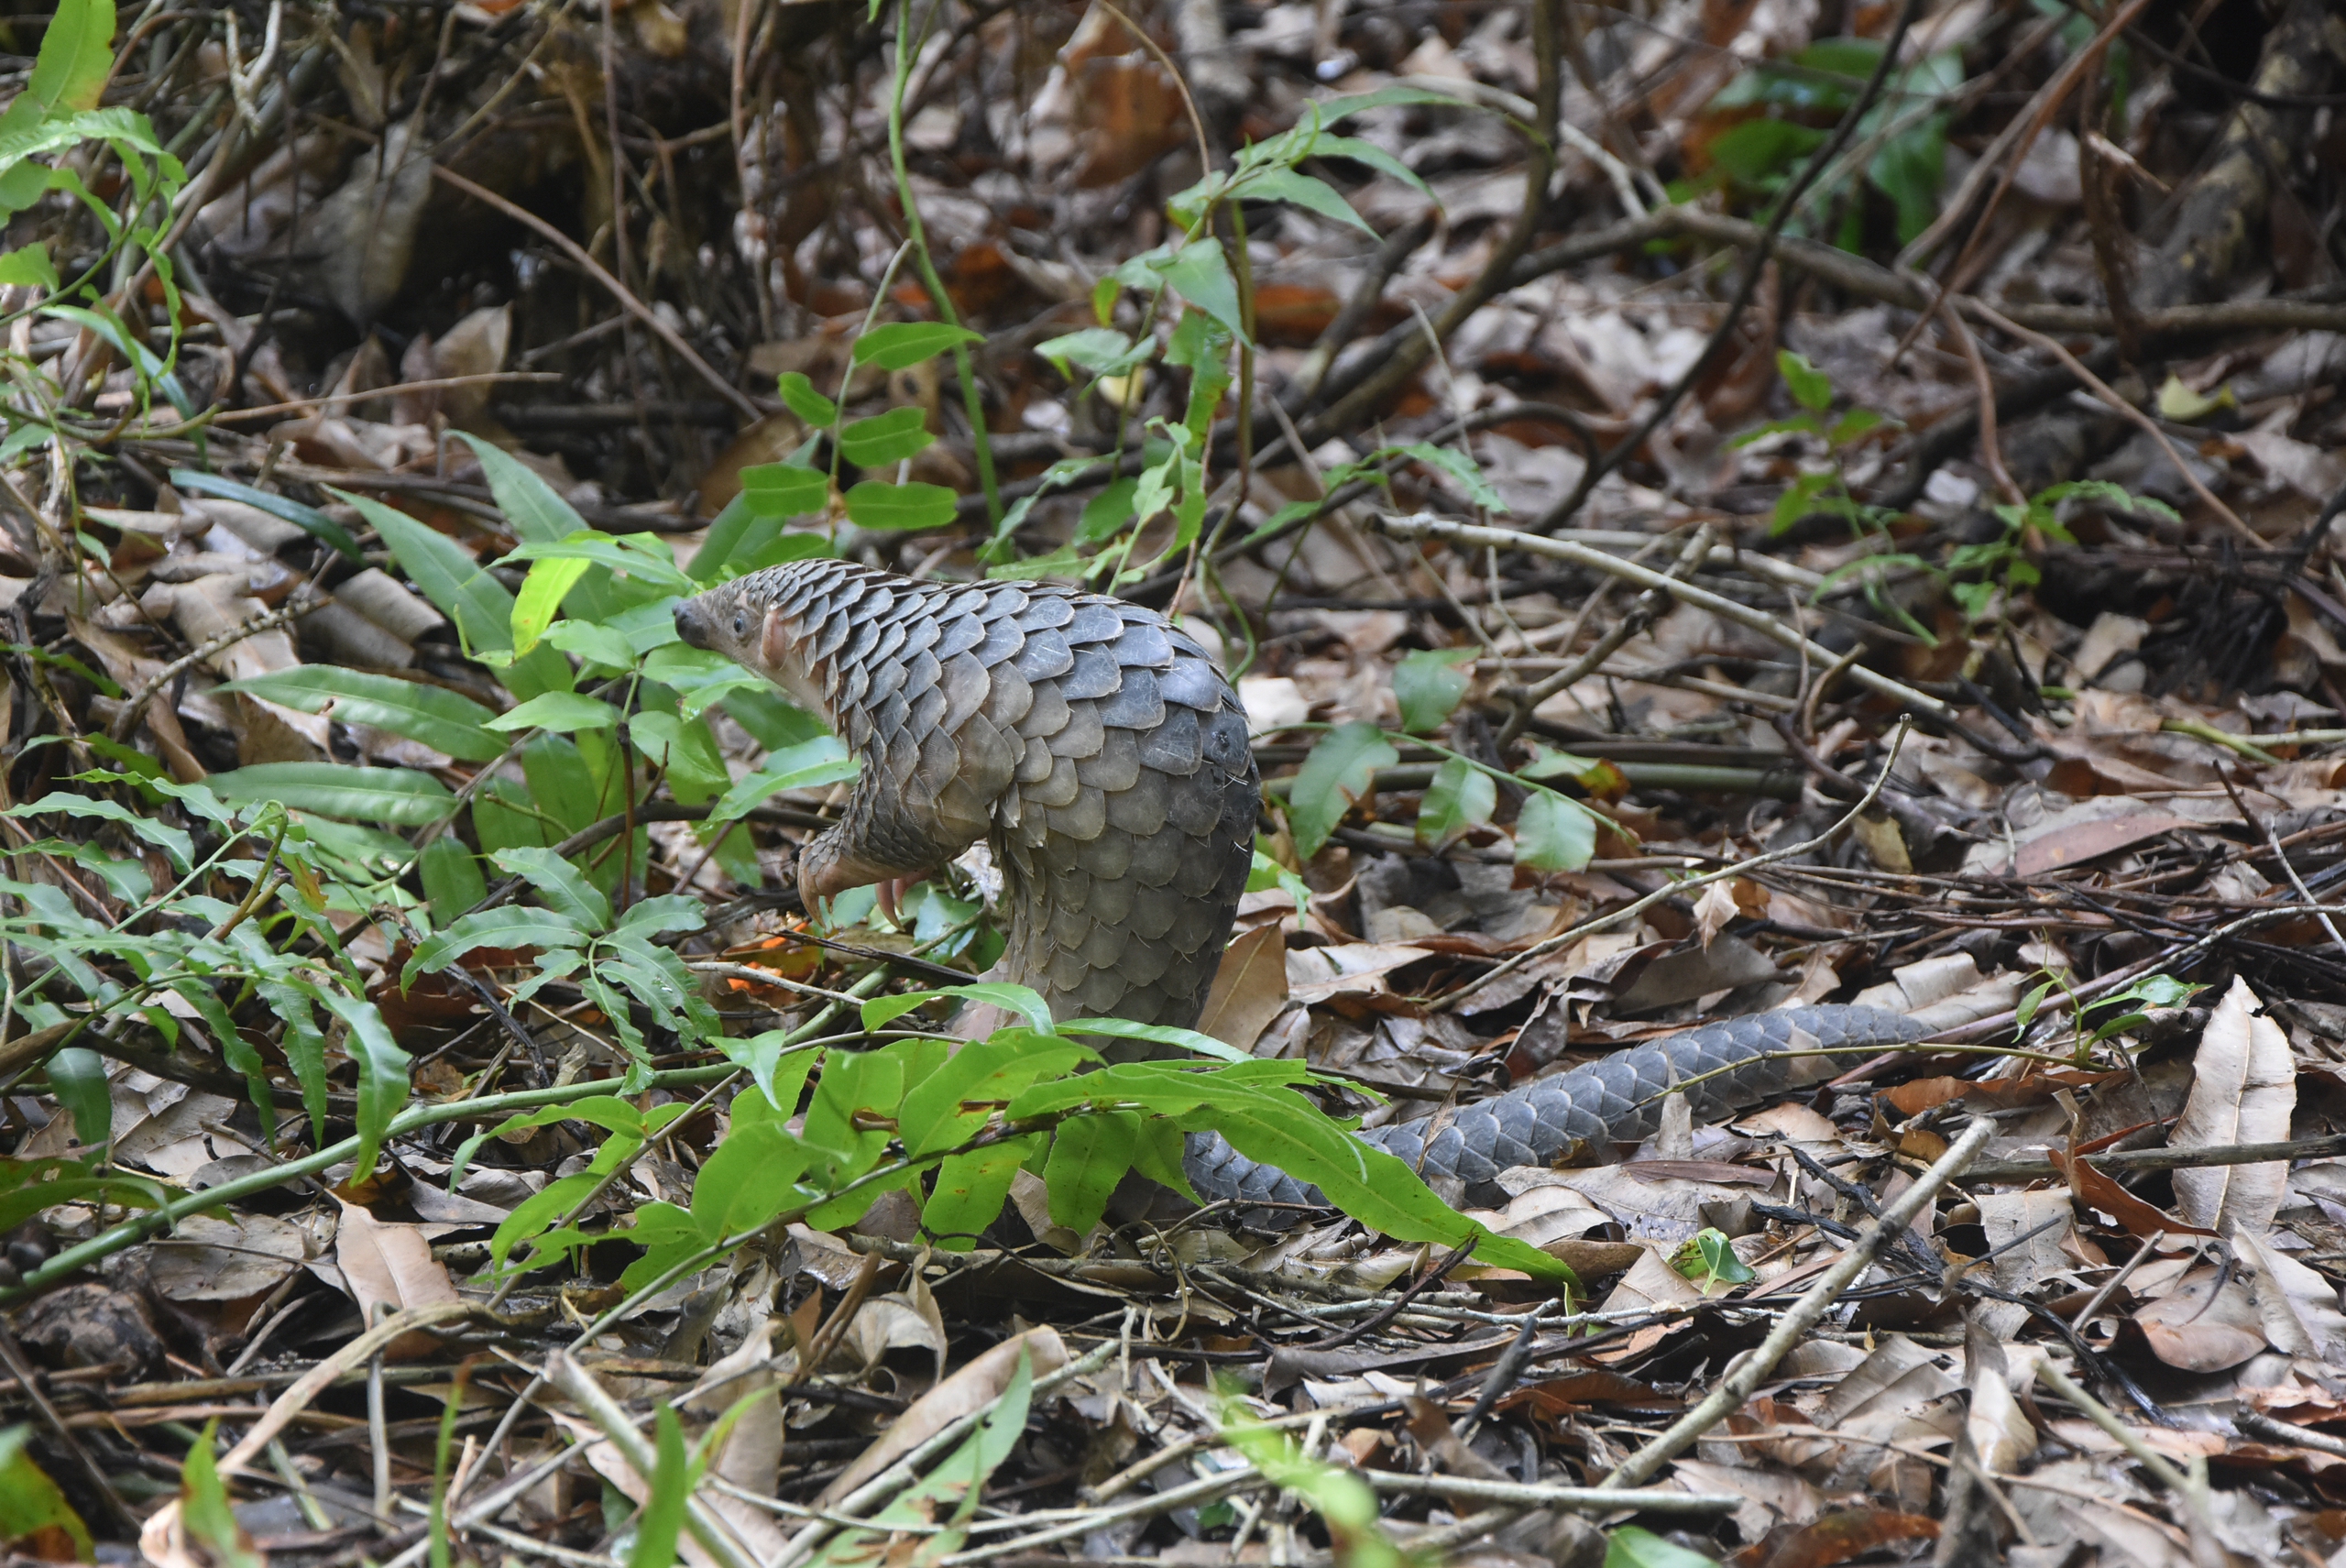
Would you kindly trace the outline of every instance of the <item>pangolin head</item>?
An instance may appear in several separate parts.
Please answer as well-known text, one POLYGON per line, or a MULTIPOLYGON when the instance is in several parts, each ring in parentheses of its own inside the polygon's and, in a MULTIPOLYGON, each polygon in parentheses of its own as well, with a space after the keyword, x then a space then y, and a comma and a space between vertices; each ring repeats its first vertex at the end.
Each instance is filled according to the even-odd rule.
POLYGON ((677 634, 687 645, 723 655, 781 687, 800 706, 823 712, 823 694, 795 653, 802 650, 796 620, 784 611, 781 603, 788 587, 785 566, 756 571, 677 603, 673 613, 677 634))
POLYGON ((695 648, 717 652, 755 669, 767 607, 756 573, 679 601, 674 609, 674 625, 681 640, 695 648))

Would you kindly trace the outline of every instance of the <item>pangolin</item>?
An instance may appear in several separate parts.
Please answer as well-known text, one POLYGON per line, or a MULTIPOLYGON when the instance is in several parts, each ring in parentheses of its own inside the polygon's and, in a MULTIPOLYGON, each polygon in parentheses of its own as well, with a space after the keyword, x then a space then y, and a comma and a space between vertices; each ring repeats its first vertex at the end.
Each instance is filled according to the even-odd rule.
MULTIPOLYGON (((1091 1015, 1188 1027, 1199 1018, 1248 875, 1261 791, 1241 702, 1203 649, 1152 609, 1039 582, 922 582, 834 559, 811 559, 760 570, 678 604, 674 622, 684 641, 735 659, 829 722, 862 762, 844 817, 801 850, 797 878, 806 901, 930 871, 983 839, 1003 872, 1008 931, 998 975, 1040 992, 1059 1019, 1091 1015)), ((1478 1202, 1504 1201, 1496 1173, 1513 1165, 1545 1165, 1653 1130, 1663 1097, 1683 1084, 1698 1114, 1716 1115, 1831 1072, 1817 1051, 1882 1047, 1926 1034, 1914 1021, 1867 1006, 1821 1005, 1749 1015, 1650 1042, 1428 1119, 1388 1124, 1359 1135, 1478 1202)), ((1184 1170, 1202 1196, 1255 1202, 1317 1203, 1317 1190, 1241 1155, 1217 1134, 1192 1135, 1184 1170)))
POLYGON ((934 584, 825 557, 763 568, 677 604, 674 623, 685 642, 731 657, 828 722, 862 763, 842 821, 807 843, 797 863, 806 904, 850 889, 935 870, 982 839, 1004 878, 1005 945, 997 977, 1033 987, 1062 1019, 1083 1014, 1188 1027, 1200 1013, 1248 875, 1262 793, 1241 702, 1205 650, 1156 611, 1102 596, 1033 582, 934 584))

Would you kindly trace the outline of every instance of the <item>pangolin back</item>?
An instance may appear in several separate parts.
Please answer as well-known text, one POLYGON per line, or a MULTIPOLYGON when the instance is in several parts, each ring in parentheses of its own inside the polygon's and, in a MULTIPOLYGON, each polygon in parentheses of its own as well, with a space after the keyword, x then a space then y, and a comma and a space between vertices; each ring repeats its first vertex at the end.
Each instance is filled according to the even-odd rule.
POLYGON ((1152 609, 1033 581, 960 585, 918 581, 829 558, 767 567, 677 605, 675 624, 686 643, 727 654, 826 718, 862 762, 843 821, 809 841, 798 864, 806 900, 934 869, 984 839, 1003 875, 1007 945, 995 974, 1039 991, 1058 1017, 1097 1016, 1185 1026, 1195 1023, 1232 927, 1249 867, 1261 792, 1240 701, 1201 647, 1152 609))

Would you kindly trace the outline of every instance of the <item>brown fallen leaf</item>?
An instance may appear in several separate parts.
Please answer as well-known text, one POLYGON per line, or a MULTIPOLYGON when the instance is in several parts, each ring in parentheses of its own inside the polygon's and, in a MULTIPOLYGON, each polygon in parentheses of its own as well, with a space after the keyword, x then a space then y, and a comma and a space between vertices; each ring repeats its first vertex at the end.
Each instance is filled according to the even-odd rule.
POLYGON ((2223 1278, 2211 1267, 2192 1271, 2171 1290, 2137 1310, 2132 1317, 2155 1356, 2162 1362, 2187 1372, 2215 1372, 2237 1365, 2263 1351, 2267 1344, 2257 1310, 2245 1285, 2238 1278, 2223 1278))
POLYGON ((1288 1004, 1289 991, 1282 928, 1276 924, 1251 930, 1234 939, 1225 951, 1198 1024, 1197 1029, 1240 1050, 1251 1050, 1267 1026, 1288 1004))
MULTIPOLYGON (((459 1298, 444 1265, 433 1257, 424 1227, 379 1222, 367 1209, 336 1199, 342 1212, 335 1238, 335 1262, 366 1321, 374 1322, 378 1304, 402 1310, 456 1303, 459 1298)), ((403 1336, 385 1348, 386 1360, 411 1359, 435 1352, 436 1341, 418 1332, 403 1336)))

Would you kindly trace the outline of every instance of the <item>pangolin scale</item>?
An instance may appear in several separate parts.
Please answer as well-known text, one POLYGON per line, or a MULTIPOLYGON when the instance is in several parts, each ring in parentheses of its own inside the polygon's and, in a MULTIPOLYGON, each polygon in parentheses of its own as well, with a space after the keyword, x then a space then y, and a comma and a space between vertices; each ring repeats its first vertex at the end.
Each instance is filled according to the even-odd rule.
MULTIPOLYGON (((674 622, 686 643, 732 658, 829 722, 862 764, 842 820, 806 844, 797 864, 805 900, 931 871, 984 839, 1003 876, 1006 947, 996 974, 1038 991, 1061 1020, 1084 1014, 1189 1027, 1202 1010, 1247 877, 1262 791, 1239 698, 1202 648, 1153 610, 1105 597, 1035 582, 931 583, 827 558, 767 567, 678 604, 674 622)), ((1924 1031, 1903 1016, 1869 1007, 1825 1005, 1745 1016, 1650 1043, 1438 1115, 1360 1135, 1479 1202, 1502 1198, 1496 1175, 1512 1165, 1540 1165, 1651 1131, 1662 1096, 1683 1083, 1698 1114, 1716 1115, 1827 1073, 1815 1050, 1876 1047, 1920 1038, 1924 1031)), ((1216 1135, 1192 1135, 1184 1168, 1201 1196, 1256 1202, 1318 1202, 1317 1190, 1241 1156, 1216 1135)))

